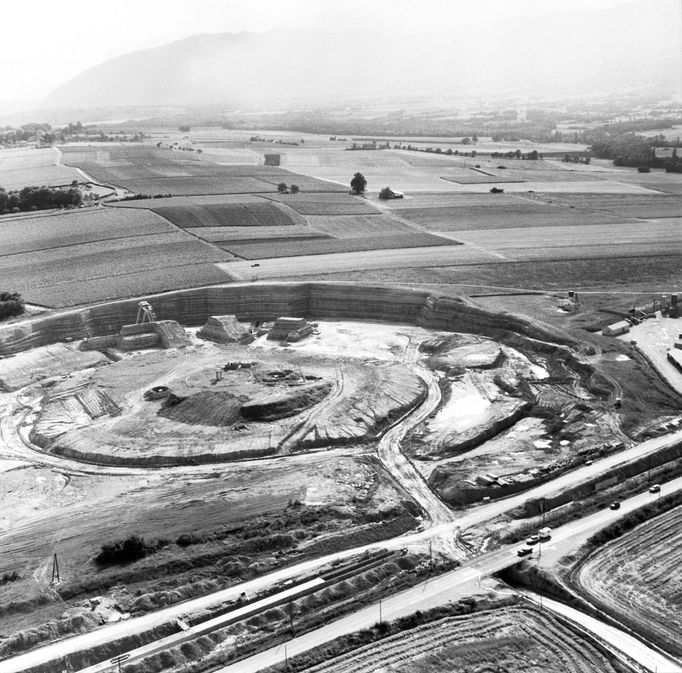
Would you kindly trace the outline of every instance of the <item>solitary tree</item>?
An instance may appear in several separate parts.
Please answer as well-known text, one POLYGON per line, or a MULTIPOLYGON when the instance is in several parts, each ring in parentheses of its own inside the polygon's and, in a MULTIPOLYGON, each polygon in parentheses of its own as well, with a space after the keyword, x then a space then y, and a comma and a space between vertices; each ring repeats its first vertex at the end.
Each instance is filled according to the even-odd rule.
POLYGON ((351 188, 354 193, 359 195, 364 193, 367 185, 367 180, 360 172, 356 172, 353 177, 350 183, 351 188))
POLYGON ((284 194, 284 193, 288 193, 288 187, 285 182, 284 184, 283 182, 278 184, 277 188, 279 193, 284 194))
POLYGON ((297 194, 300 190, 299 186, 296 184, 292 184, 290 188, 290 192, 293 194, 297 194))

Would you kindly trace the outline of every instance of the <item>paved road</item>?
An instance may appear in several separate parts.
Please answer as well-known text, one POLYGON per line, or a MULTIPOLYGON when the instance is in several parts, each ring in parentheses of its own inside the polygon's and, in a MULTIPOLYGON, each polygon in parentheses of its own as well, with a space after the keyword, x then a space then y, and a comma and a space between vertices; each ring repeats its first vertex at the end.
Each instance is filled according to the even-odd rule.
MULTIPOLYGON (((470 582, 473 578, 492 574, 519 561, 515 545, 482 555, 464 567, 389 597, 381 602, 381 613, 384 620, 393 619, 447 603, 459 585, 470 582)), ((544 546, 554 548, 564 555, 579 546, 597 531, 631 511, 649 502, 650 495, 647 491, 622 502, 620 510, 614 511, 608 509, 555 529, 550 542, 544 546)), ((287 655, 291 657, 322 645, 342 635, 373 626, 379 619, 379 602, 287 642, 287 655)), ((255 673, 262 669, 282 662, 284 658, 284 646, 278 646, 231 665, 219 669, 219 673, 255 673)), ((594 619, 594 632, 617 648, 628 646, 628 654, 632 651, 625 634, 612 627, 607 627, 594 619)), ((661 655, 637 641, 639 648, 638 656, 647 661, 653 661, 661 655)), ((682 489, 682 477, 664 485, 664 493, 670 493, 682 489)), ((581 625, 593 631, 593 623, 588 623, 579 612, 581 625)), ((676 672, 679 668, 658 668, 659 673, 676 672)))
MULTIPOLYGON (((62 658, 73 652, 99 645, 124 636, 142 632, 191 612, 224 601, 236 599, 242 591, 254 593, 303 571, 315 570, 320 564, 320 558, 309 561, 216 593, 166 608, 162 610, 95 631, 59 641, 20 656, 2 662, 2 673, 19 673, 29 667, 62 658)), ((519 545, 512 545, 477 557, 461 568, 387 598, 381 604, 383 619, 391 619, 410 614, 419 609, 428 609, 459 597, 462 586, 480 577, 490 575, 519 561, 516 552, 519 545)), ((538 547, 534 555, 546 563, 550 555, 562 556, 581 545, 590 535, 629 512, 651 501, 651 495, 647 491, 623 502, 620 510, 614 511, 607 509, 555 529, 550 542, 538 547)), ((299 653, 347 633, 371 626, 378 620, 379 607, 377 603, 294 640, 289 654, 299 653)), ((231 673, 247 673, 281 661, 283 655, 278 647, 223 670, 231 673)), ((666 495, 682 488, 682 477, 663 485, 662 492, 666 495)), ((326 558, 346 556, 354 552, 350 550, 326 558)), ((407 538, 401 537, 388 542, 403 542, 407 538)))

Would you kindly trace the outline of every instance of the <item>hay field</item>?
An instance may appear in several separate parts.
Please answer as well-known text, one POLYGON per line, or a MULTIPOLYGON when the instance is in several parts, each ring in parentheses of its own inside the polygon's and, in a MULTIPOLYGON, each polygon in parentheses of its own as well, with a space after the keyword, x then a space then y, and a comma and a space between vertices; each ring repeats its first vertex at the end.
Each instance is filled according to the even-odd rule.
POLYGON ((613 667, 609 658, 589 641, 548 614, 520 607, 509 607, 465 616, 445 618, 389 637, 359 648, 309 669, 313 673, 373 673, 379 669, 391 673, 478 673, 500 671, 511 673, 613 673, 621 669, 613 667))
POLYGON ((22 188, 26 186, 57 186, 68 185, 74 180, 82 181, 80 174, 72 168, 58 165, 58 152, 51 148, 36 149, 28 148, 0 150, 0 186, 8 191, 22 188))
POLYGON ((575 576, 576 584, 590 600, 605 608, 627 624, 632 626, 676 656, 682 656, 682 647, 679 636, 682 631, 682 576, 679 572, 679 559, 682 552, 682 507, 678 507, 639 526, 593 553, 579 568, 575 576))

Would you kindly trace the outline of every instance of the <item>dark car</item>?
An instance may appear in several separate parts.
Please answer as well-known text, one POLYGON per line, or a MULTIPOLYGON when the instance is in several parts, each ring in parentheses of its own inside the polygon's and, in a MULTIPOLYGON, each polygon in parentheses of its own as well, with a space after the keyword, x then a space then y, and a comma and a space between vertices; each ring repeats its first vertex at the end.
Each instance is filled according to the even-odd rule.
POLYGON ((615 502, 610 505, 610 509, 612 510, 616 510, 620 509, 620 505, 621 506, 619 502, 615 502))
POLYGON ((531 555, 533 551, 532 548, 528 547, 524 547, 517 550, 517 555, 521 557, 528 556, 526 555, 531 555))
POLYGON ((659 493, 661 489, 661 487, 659 484, 655 484, 651 486, 649 490, 650 493, 659 493))

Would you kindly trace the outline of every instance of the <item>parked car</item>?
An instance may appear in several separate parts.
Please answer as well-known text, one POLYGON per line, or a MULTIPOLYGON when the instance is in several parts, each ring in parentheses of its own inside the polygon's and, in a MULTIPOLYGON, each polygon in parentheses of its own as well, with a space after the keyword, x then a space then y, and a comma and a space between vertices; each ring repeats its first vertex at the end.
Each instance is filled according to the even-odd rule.
POLYGON ((649 490, 650 493, 659 493, 661 489, 661 488, 660 484, 655 484, 651 486, 649 490))
POLYGON ((517 555, 521 557, 524 557, 528 555, 532 555, 533 551, 531 547, 526 547, 521 548, 517 550, 517 555))
POLYGON ((532 546, 533 545, 537 544, 540 540, 539 536, 537 535, 533 535, 526 539, 526 545, 532 546))
POLYGON ((549 527, 542 527, 538 532, 538 536, 541 541, 543 541, 551 539, 551 528, 549 527))
POLYGON ((619 502, 615 502, 610 505, 610 509, 612 510, 616 510, 620 509, 620 505, 621 506, 619 502))

